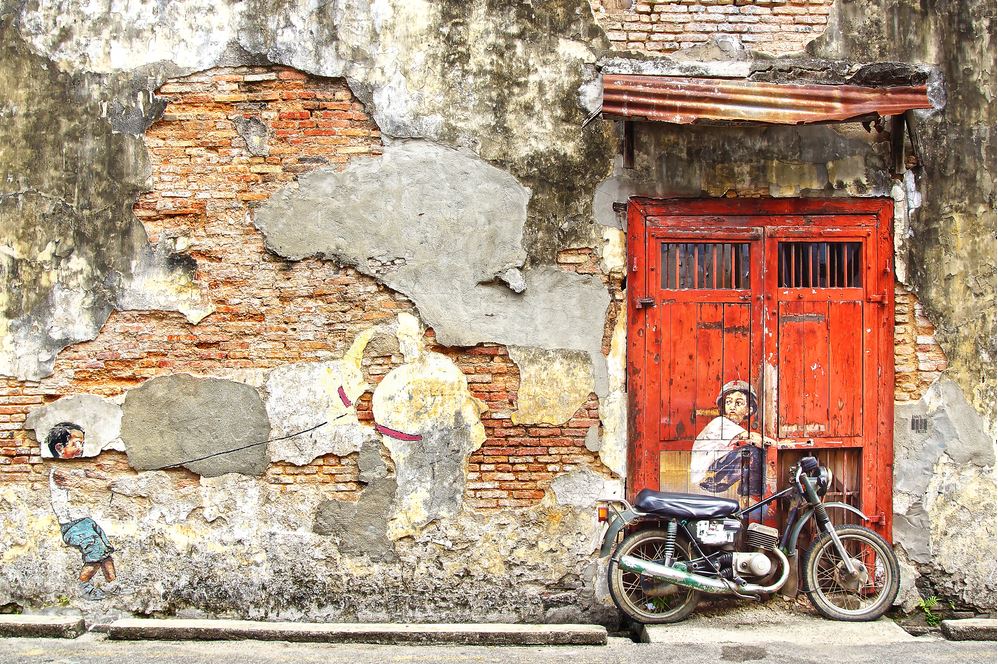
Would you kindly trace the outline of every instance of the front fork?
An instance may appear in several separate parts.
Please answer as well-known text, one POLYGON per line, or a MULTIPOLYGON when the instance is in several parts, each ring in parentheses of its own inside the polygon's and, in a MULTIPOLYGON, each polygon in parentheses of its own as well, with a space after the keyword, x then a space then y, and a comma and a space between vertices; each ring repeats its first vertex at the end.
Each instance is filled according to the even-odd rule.
POLYGON ((839 556, 845 566, 847 572, 851 575, 856 573, 855 565, 845 549, 828 515, 825 506, 817 494, 810 477, 802 477, 801 479, 808 503, 812 506, 819 528, 829 534, 839 556))

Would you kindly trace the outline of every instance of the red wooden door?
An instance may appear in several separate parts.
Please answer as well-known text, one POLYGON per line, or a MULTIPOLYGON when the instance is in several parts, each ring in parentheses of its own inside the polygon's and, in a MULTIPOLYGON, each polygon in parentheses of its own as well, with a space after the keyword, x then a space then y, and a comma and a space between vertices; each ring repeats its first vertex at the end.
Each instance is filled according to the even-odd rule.
POLYGON ((892 286, 889 201, 793 200, 670 201, 633 199, 629 207, 628 348, 630 419, 629 494, 644 488, 724 495, 748 502, 785 484, 786 467, 804 454, 815 454, 836 473, 830 498, 847 501, 878 517, 882 532, 890 533, 893 396, 892 286), (764 458, 734 453, 737 439, 761 435, 775 442, 764 458))

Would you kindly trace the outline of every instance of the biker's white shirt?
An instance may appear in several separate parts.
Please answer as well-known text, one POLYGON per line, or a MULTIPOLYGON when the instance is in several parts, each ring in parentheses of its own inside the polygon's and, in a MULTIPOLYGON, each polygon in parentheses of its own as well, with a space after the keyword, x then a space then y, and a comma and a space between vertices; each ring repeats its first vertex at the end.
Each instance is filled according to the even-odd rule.
POLYGON ((725 453, 733 448, 732 444, 737 437, 748 432, 738 424, 722 416, 718 416, 710 421, 697 436, 693 444, 690 463, 690 482, 693 489, 704 480, 707 472, 712 464, 725 453))

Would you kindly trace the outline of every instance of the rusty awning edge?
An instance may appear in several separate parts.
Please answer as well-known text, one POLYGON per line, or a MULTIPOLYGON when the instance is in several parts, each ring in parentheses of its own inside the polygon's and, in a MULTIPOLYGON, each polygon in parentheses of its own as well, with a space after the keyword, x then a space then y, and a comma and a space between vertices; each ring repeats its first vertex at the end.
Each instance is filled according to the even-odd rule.
POLYGON ((804 85, 711 78, 696 78, 650 75, 604 74, 601 112, 604 117, 683 124, 720 121, 751 122, 791 125, 848 121, 873 116, 900 115, 908 110, 933 108, 925 85, 881 87, 871 87, 843 84, 839 85, 811 84, 804 85))

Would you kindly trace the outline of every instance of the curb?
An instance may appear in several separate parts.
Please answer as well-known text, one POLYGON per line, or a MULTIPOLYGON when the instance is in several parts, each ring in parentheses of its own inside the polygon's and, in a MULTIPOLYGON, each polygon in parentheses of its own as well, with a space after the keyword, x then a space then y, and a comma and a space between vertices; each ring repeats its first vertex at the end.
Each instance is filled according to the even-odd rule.
POLYGON ((30 615, 0 615, 0 637, 49 638, 59 638, 74 639, 87 631, 82 617, 72 616, 30 615))
POLYGON ((205 620, 121 619, 107 626, 107 638, 117 640, 253 640, 329 643, 402 644, 445 644, 490 646, 607 645, 607 632, 604 626, 557 624, 547 625, 493 624, 402 624, 380 623, 311 623, 228 620, 205 620))
POLYGON ((998 637, 998 621, 994 619, 978 619, 943 620, 940 625, 943 634, 947 639, 957 641, 995 641, 998 637))

